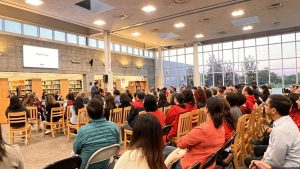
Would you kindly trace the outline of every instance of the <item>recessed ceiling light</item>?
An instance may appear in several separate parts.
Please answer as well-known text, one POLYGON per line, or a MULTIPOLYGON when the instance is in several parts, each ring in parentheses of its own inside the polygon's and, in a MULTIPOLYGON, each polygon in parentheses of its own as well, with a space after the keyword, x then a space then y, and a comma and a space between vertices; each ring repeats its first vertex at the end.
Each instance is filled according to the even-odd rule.
POLYGON ((243 29, 245 31, 252 30, 253 28, 253 26, 244 26, 243 29))
POLYGON ((174 24, 174 27, 179 28, 181 28, 185 26, 185 24, 181 22, 174 24))
POLYGON ((93 22, 95 24, 100 26, 106 24, 105 21, 101 20, 97 20, 93 22))
POLYGON ((149 6, 145 6, 141 9, 145 12, 152 12, 156 10, 157 9, 153 6, 151 5, 147 5, 149 6))
POLYGON ((42 0, 25 0, 25 3, 36 6, 38 6, 44 3, 43 2, 42 0))
POLYGON ((140 36, 140 33, 139 32, 135 32, 130 35, 134 36, 140 36))
POLYGON ((238 11, 234 11, 230 14, 232 14, 232 16, 235 16, 233 17, 244 15, 244 11, 242 10, 236 10, 238 11))
POLYGON ((203 38, 205 36, 202 34, 197 34, 196 33, 195 38, 203 38))

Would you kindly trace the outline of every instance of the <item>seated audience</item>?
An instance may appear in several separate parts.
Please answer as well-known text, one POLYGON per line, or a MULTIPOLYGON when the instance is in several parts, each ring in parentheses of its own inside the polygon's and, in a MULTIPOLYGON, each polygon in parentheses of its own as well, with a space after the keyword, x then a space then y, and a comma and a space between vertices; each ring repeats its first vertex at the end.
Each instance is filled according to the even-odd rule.
POLYGON ((200 86, 199 88, 195 90, 194 95, 196 104, 198 109, 203 108, 201 107, 205 107, 207 99, 206 100, 206 95, 204 91, 200 86))
POLYGON ((293 93, 289 95, 289 97, 292 103, 292 106, 290 110, 290 114, 289 114, 290 116, 293 120, 299 129, 300 131, 300 111, 298 107, 297 102, 299 99, 300 94, 295 94, 293 93))
POLYGON ((166 116, 165 123, 167 125, 172 125, 171 129, 167 136, 167 140, 171 140, 171 138, 176 136, 177 134, 178 125, 179 121, 179 115, 183 113, 187 112, 185 108, 184 102, 184 98, 183 94, 179 93, 175 93, 177 94, 174 94, 174 101, 175 105, 173 105, 166 116))
MULTIPOLYGON (((30 118, 30 114, 27 108, 26 108, 20 103, 19 98, 18 96, 12 96, 10 99, 10 103, 6 110, 6 116, 7 118, 9 113, 22 112, 26 112, 27 119, 28 118, 30 118)), ((25 125, 25 123, 21 122, 23 123, 17 123, 11 124, 11 127, 17 128, 20 127, 24 127, 25 125)))
POLYGON ((128 116, 128 123, 131 128, 133 128, 136 118, 139 114, 140 111, 144 111, 144 107, 143 100, 144 102, 145 93, 140 91, 139 90, 136 94, 135 100, 136 101, 131 103, 132 107, 128 116))
POLYGON ((86 93, 85 92, 81 92, 77 94, 77 97, 79 97, 79 96, 83 98, 83 102, 84 104, 88 104, 89 100, 89 97, 86 97, 86 93))
MULTIPOLYGON (((101 102, 97 99, 91 99, 87 106, 87 111, 88 115, 92 120, 86 125, 80 128, 74 140, 73 145, 73 151, 81 157, 82 163, 80 169, 84 169, 89 159, 94 152, 101 148, 115 144, 119 144, 120 138, 119 128, 113 122, 107 121, 103 115, 103 106, 101 102)), ((105 162, 96 163, 89 167, 89 169, 93 169, 106 168, 108 167, 109 160, 103 161, 105 162)))
POLYGON ((131 93, 130 94, 129 90, 125 90, 127 91, 125 92, 128 97, 130 98, 130 102, 132 102, 133 97, 131 93))
POLYGON ((192 110, 196 110, 198 109, 196 103, 195 105, 195 101, 193 93, 191 90, 186 89, 182 91, 182 93, 184 97, 184 101, 185 107, 187 111, 187 112, 191 112, 192 110))
POLYGON ((240 108, 241 112, 243 115, 246 114, 250 114, 251 112, 250 108, 246 106, 246 98, 243 94, 239 93, 236 93, 238 98, 237 106, 240 108))
POLYGON ((256 100, 253 92, 253 88, 252 90, 249 86, 245 86, 242 91, 242 93, 246 98, 246 104, 245 102, 246 108, 247 106, 250 110, 250 111, 249 115, 252 112, 254 107, 256 103, 256 100))
MULTIPOLYGON (((60 104, 57 102, 56 101, 53 95, 49 94, 46 97, 46 106, 44 114, 45 116, 46 121, 49 122, 51 121, 51 109, 55 107, 60 107, 60 104)), ((59 121, 60 117, 53 117, 53 122, 55 122, 59 121)), ((49 134, 51 132, 48 128, 45 132, 45 134, 49 134)))
POLYGON ((105 100, 104 116, 106 119, 107 120, 109 120, 111 110, 115 109, 116 107, 117 109, 115 102, 115 98, 114 100, 113 96, 109 95, 111 96, 107 96, 105 100))
POLYGON ((73 104, 70 108, 71 115, 70 122, 72 124, 77 124, 77 120, 78 110, 84 108, 84 102, 82 97, 77 97, 73 104))
POLYGON ((212 92, 208 87, 206 90, 205 88, 205 93, 207 100, 213 96, 212 93, 212 92))
POLYGON ((24 161, 22 153, 20 147, 17 145, 10 145, 6 143, 5 142, 2 135, 2 130, 0 125, 0 168, 3 169, 24 169, 24 161))
POLYGON ((118 108, 122 108, 131 106, 131 100, 126 93, 122 93, 120 96, 120 106, 119 104, 118 108))
POLYGON ((237 120, 235 119, 234 118, 231 111, 230 103, 225 99, 224 100, 224 114, 223 112, 224 118, 224 126, 223 124, 225 131, 225 142, 231 138, 235 132, 236 128, 237 120))
POLYGON ((116 106, 119 106, 120 104, 120 94, 121 94, 119 90, 114 90, 113 93, 114 101, 116 106))
POLYGON ((144 103, 144 107, 146 112, 149 113, 153 115, 158 119, 160 123, 162 128, 165 126, 165 118, 163 112, 160 111, 157 107, 156 98, 152 95, 149 94, 145 96, 144 103))
MULTIPOLYGON (((300 167, 300 136, 298 128, 289 115, 289 111, 291 106, 291 102, 286 96, 282 95, 277 95, 273 94, 275 95, 270 95, 266 102, 264 106, 265 112, 268 115, 274 120, 273 127, 272 131, 270 135, 270 139, 268 147, 262 158, 262 161, 271 166, 276 167, 300 167)), ((249 158, 245 158, 245 165, 251 168, 256 168, 253 163, 249 164, 249 158)))
POLYGON ((137 117, 136 123, 133 129, 133 132, 129 149, 124 153, 122 155, 118 160, 113 169, 166 169, 163 158, 163 154, 162 149, 163 149, 162 134, 161 126, 157 118, 150 114, 144 114, 137 117))
MULTIPOLYGON (((207 106, 208 112, 207 121, 198 126, 194 128, 188 133, 179 140, 177 147, 184 149, 189 149, 184 155, 177 163, 173 164, 173 169, 186 169, 190 167, 198 161, 202 166, 206 160, 214 153, 218 151, 223 145, 225 142, 225 133, 223 125, 223 114, 225 105, 224 104, 224 99, 219 97, 211 97, 207 102, 207 106)), ((173 147, 167 146, 164 151, 165 155, 169 154, 176 149, 173 147)), ((208 168, 212 169, 215 168, 215 163, 208 168)))
POLYGON ((268 87, 266 85, 262 85, 260 88, 260 93, 261 93, 260 97, 263 102, 265 102, 266 101, 270 94, 268 87))
POLYGON ((159 92, 158 104, 157 104, 159 109, 160 108, 168 107, 170 104, 169 104, 166 96, 165 93, 161 92, 159 92))
POLYGON ((237 94, 232 92, 228 93, 225 96, 226 99, 230 105, 230 113, 231 113, 233 118, 234 118, 235 123, 237 122, 238 118, 242 116, 241 110, 240 109, 237 104, 238 103, 238 99, 239 99, 237 94))

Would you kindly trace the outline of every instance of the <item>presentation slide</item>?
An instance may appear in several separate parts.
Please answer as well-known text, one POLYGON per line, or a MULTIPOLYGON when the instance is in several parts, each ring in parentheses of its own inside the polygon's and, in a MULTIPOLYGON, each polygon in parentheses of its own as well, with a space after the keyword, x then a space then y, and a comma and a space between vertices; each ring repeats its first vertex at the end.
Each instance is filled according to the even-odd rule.
POLYGON ((23 45, 23 65, 24 67, 39 68, 58 68, 58 49, 56 49, 46 48, 33 46, 23 45))

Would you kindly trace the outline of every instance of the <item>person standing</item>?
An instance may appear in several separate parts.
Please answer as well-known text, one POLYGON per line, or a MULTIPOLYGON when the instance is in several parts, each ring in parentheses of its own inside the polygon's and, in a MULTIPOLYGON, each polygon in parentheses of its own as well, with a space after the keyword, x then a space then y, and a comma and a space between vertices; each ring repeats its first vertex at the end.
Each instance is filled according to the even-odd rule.
POLYGON ((93 98, 98 94, 100 94, 99 86, 99 82, 97 81, 93 83, 95 84, 94 85, 91 89, 91 97, 93 98))

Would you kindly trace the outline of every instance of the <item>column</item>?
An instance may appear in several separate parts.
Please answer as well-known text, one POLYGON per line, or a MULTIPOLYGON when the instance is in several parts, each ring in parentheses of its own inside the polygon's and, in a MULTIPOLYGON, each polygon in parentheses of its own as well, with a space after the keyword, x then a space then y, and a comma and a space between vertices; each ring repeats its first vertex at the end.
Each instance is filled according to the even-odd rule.
POLYGON ((164 81, 163 66, 163 60, 162 49, 160 46, 158 49, 158 55, 155 60, 156 66, 154 67, 156 67, 155 71, 156 77, 155 82, 156 80, 156 88, 160 88, 160 89, 164 87, 165 87, 164 81))
POLYGON ((110 41, 110 32, 108 31, 104 31, 104 50, 105 66, 105 74, 108 75, 108 81, 109 82, 105 83, 105 85, 108 90, 108 91, 112 92, 113 90, 113 73, 111 67, 111 58, 110 41))
POLYGON ((94 74, 95 76, 94 72, 90 72, 86 74, 83 74, 82 89, 84 92, 91 92, 91 88, 94 84, 94 74))
POLYGON ((196 87, 200 86, 200 77, 199 70, 198 51, 198 43, 194 43, 193 48, 193 50, 194 54, 193 52, 194 68, 193 74, 194 86, 196 87))

